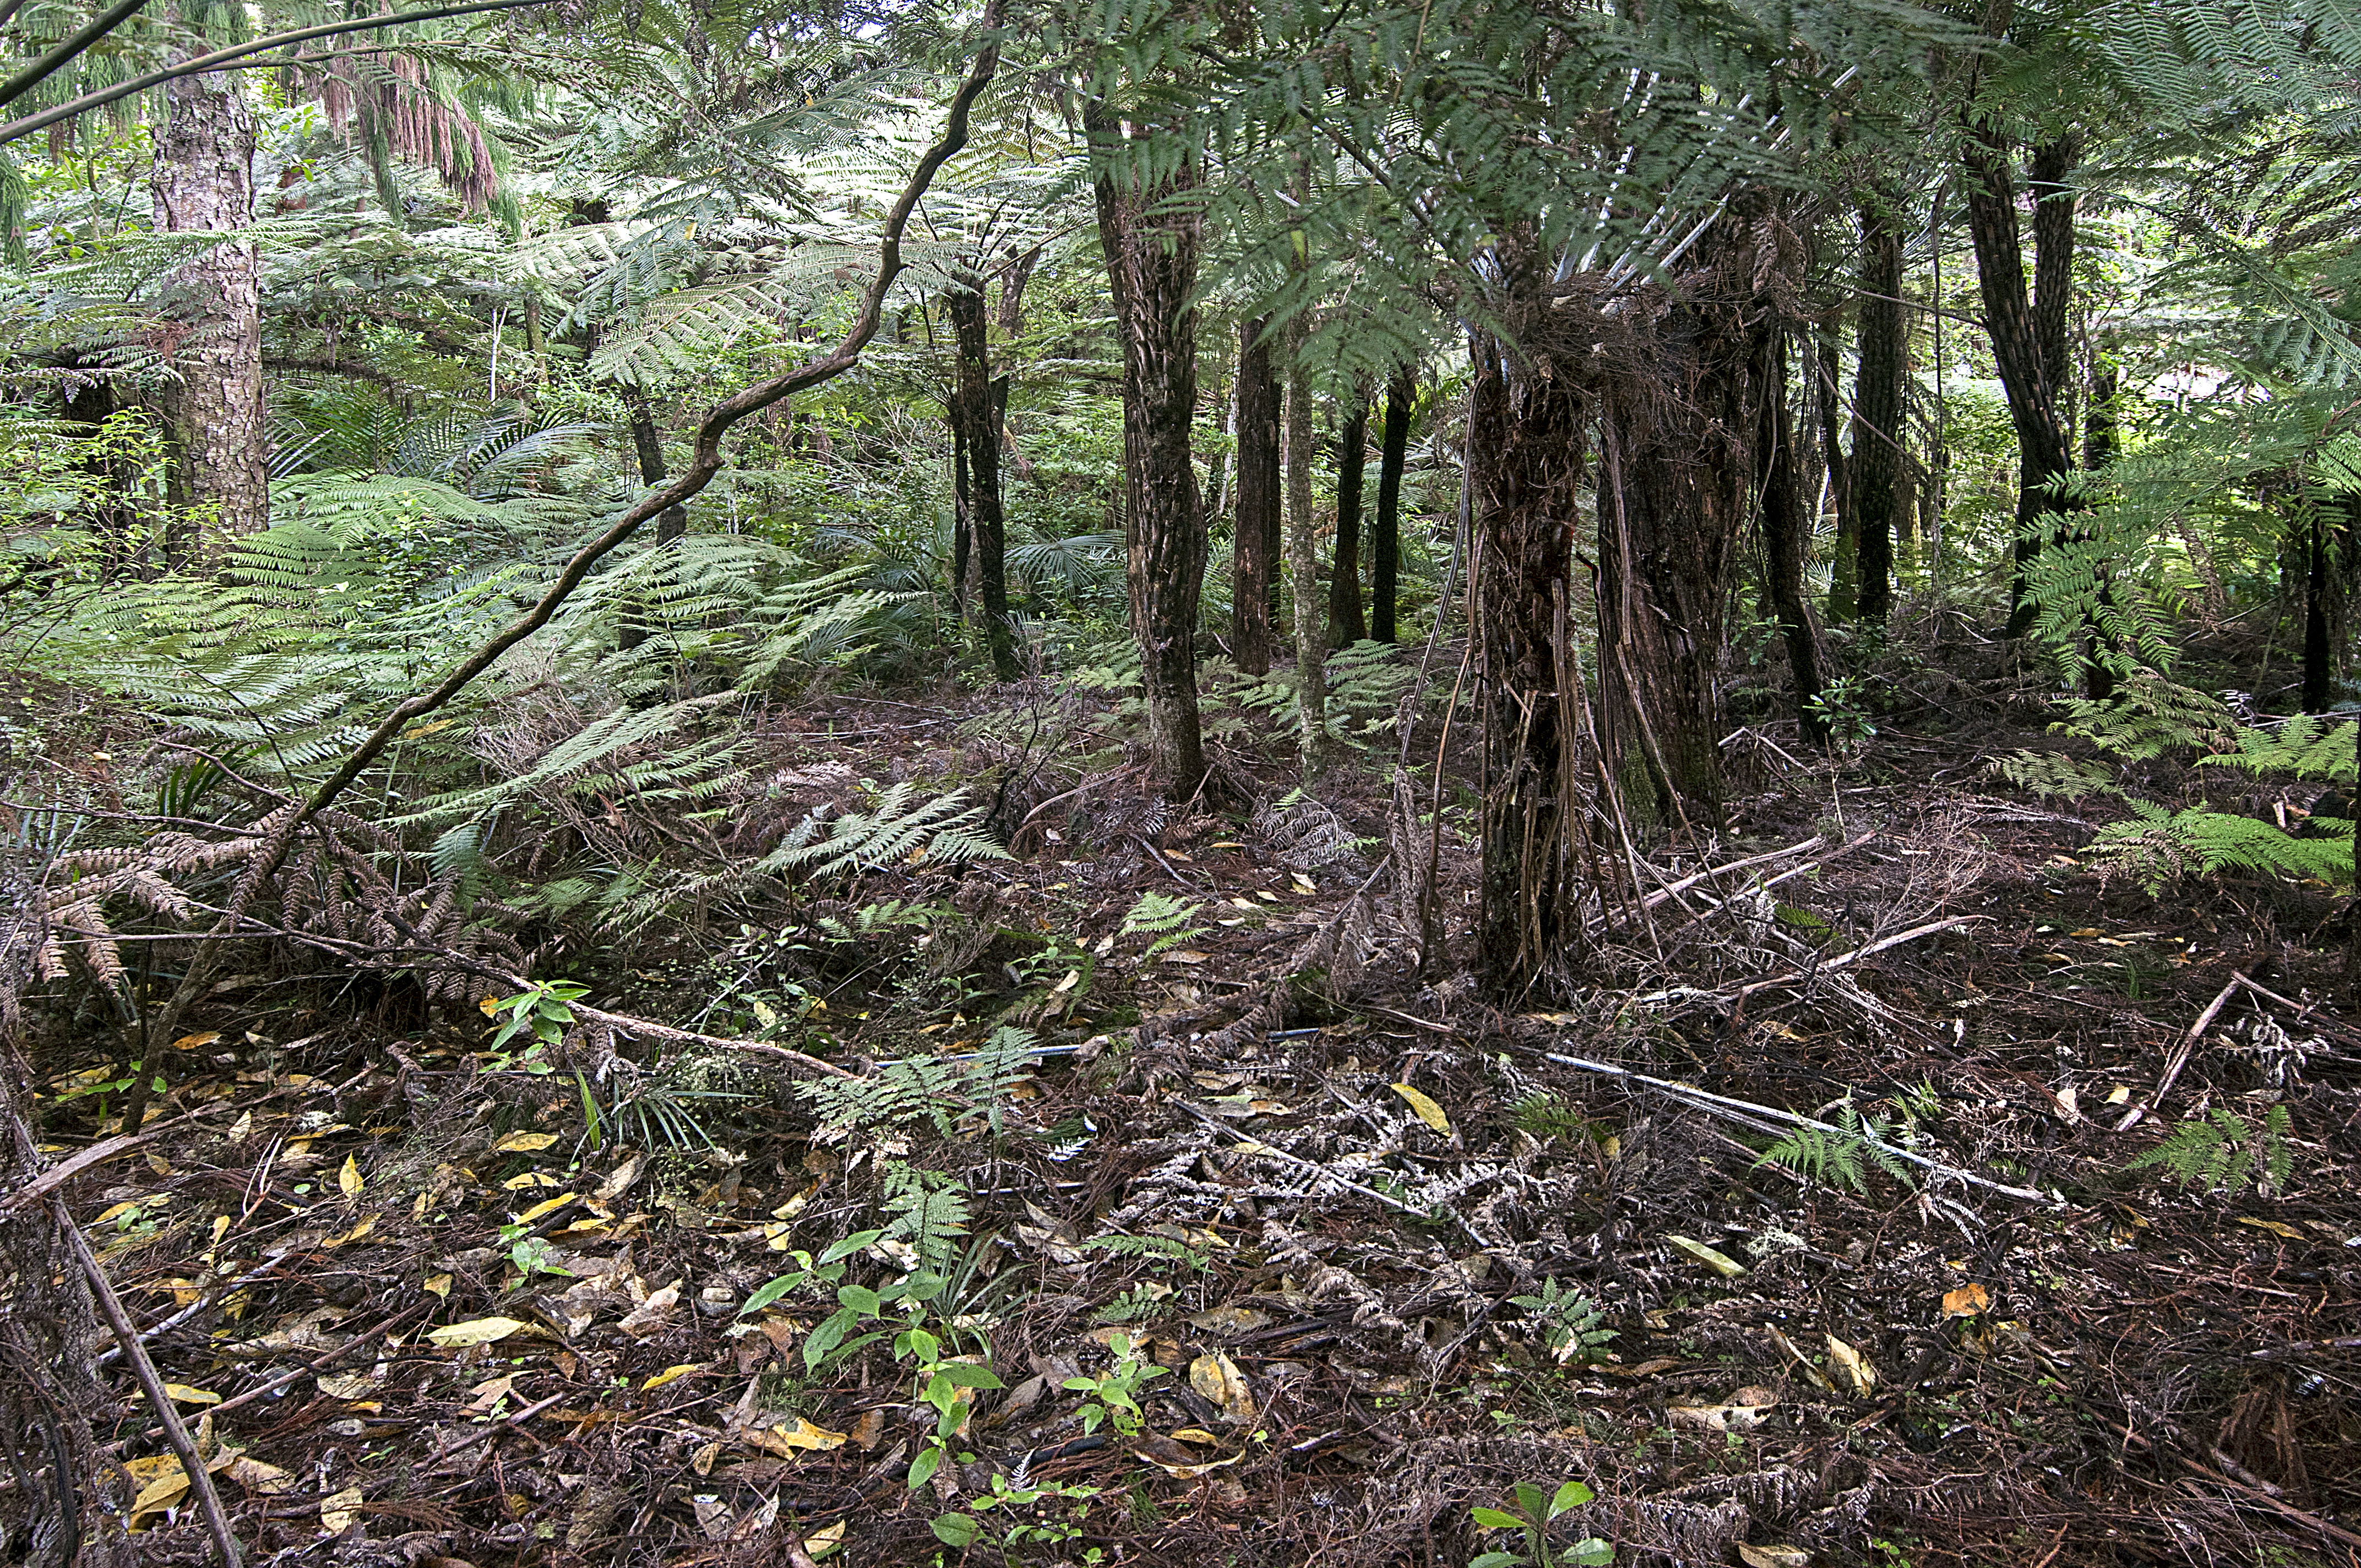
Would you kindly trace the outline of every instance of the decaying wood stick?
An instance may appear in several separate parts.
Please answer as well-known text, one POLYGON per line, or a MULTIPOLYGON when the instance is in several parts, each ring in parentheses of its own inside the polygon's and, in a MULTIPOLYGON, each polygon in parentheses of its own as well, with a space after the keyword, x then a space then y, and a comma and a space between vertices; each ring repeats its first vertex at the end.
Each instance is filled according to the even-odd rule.
POLYGON ((2248 983, 2244 972, 2235 974, 2202 1013, 2174 1050, 2152 1095, 2134 1104, 2113 1128, 2117 1133, 2127 1132, 2138 1124, 2152 1107, 2160 1106, 2189 1060, 2199 1040, 2235 992, 2248 983))
MULTIPOLYGON (((1826 840, 1817 834, 1795 845, 1702 870, 1677 882, 1663 885, 1657 892, 1648 894, 1642 903, 1648 907, 1655 907, 1695 886, 1718 877, 1809 851, 1821 846, 1826 840)), ((1864 835, 1859 843, 1875 835, 1864 835)))
POLYGON ((1843 970, 1862 959, 1877 953, 1938 932, 1988 919, 1986 916, 1965 916, 1925 924, 1872 942, 1815 966, 1808 973, 1794 973, 1772 977, 1742 986, 1737 993, 1741 999, 1770 987, 1808 980, 1819 974, 1843 970))
POLYGON ((635 1034, 771 1057, 819 1074, 845 1080, 858 1080, 862 1075, 808 1054, 769 1043, 714 1036, 630 1015, 610 1013, 577 1003, 570 1004, 577 1021, 596 1023, 625 1034, 635 1034))
POLYGON ((51 1218, 82 1266, 98 1305, 125 1354, 198 1500, 215 1549, 225 1568, 242 1568, 242 1559, 216 1488, 151 1359, 148 1356, 135 1327, 78 1225, 60 1200, 53 1194, 47 1201, 51 1218))
POLYGON ((1664 1093, 1708 1113, 1729 1115, 1732 1113, 1770 1118, 1792 1126, 1807 1127, 1841 1138, 1859 1138, 1895 1158, 1978 1187, 2025 1201, 2047 1203, 2048 1196, 2034 1189, 2009 1186, 1878 1140, 1784 1109, 1721 1095, 1674 1080, 1657 1079, 1622 1067, 1555 1052, 1543 1052, 1546 1060, 1582 1070, 1622 1079, 1664 1093))

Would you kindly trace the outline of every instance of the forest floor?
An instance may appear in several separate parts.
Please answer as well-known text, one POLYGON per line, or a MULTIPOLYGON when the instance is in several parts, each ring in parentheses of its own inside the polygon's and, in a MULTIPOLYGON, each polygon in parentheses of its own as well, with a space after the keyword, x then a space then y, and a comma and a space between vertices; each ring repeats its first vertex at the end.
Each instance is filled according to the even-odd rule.
MULTIPOLYGON (((1385 850, 1395 808, 1368 753, 1293 798, 1283 743, 1224 752, 1228 803, 1166 811, 1118 773, 1069 798, 1073 762, 1025 775, 1016 858, 873 878, 858 902, 803 905, 781 929, 716 923, 578 962, 598 1006, 723 1036, 751 1025, 869 1074, 869 1088, 775 1074, 761 1057, 687 1050, 625 1119, 585 1117, 601 1047, 575 1037, 547 1077, 494 1059, 476 1015, 428 1014, 400 984, 267 967, 215 986, 138 1144, 65 1186, 208 1451, 250 1561, 368 1564, 1028 1563, 1453 1565, 1521 1543, 1469 1511, 1513 1507, 1517 1483, 1589 1487, 1551 1539, 1605 1538, 1621 1563, 2361 1563, 2361 1018, 2348 1008, 2331 893, 2217 878, 2150 893, 2085 863, 2103 803, 2041 803, 1991 774, 1996 755, 2045 742, 2016 687, 1945 679, 1840 761, 1802 767, 1791 726, 1730 749, 1746 775, 1720 836, 1658 854, 1651 894, 1714 865, 1763 861, 1616 913, 1584 959, 1594 981, 1550 1006, 1499 1011, 1439 952, 1422 979, 1385 850), (928 1250, 950 1277, 924 1316, 944 1355, 986 1354, 1002 1387, 955 1394, 953 1460, 914 1490, 905 1477, 939 1414, 920 1402, 890 1300, 876 1341, 808 1365, 835 1284, 752 1299, 795 1256, 881 1226, 890 1234, 844 1260, 853 1312, 928 1250), (2181 1120, 2221 1110, 2257 1146, 2270 1106, 2287 1109, 2287 1180, 2202 1191, 2129 1163, 2181 1120), (1780 1116, 1868 1122, 1938 1167, 1893 1171, 1839 1130, 1762 1160, 1780 1116), (1194 906, 1159 930, 1121 930, 1147 892, 1194 906), (1141 1414, 1085 1431, 1075 1379, 1141 1414), (2205 1019, 2158 1113, 2118 1132, 2205 1019)), ((761 717, 783 814, 862 777, 945 779, 1005 760, 973 722, 1008 695, 929 689, 782 701, 761 717)), ((206 1541, 173 1463, 136 1400, 110 1433, 140 1489, 143 1561, 200 1562, 206 1541)), ((50 1038, 39 1066, 60 1096, 106 1073, 107 1036, 50 1038)), ((1446 835, 1433 896, 1455 933, 1474 908, 1472 853, 1446 835)), ((42 1135, 62 1160, 101 1134, 92 1098, 49 1106, 42 1135)))

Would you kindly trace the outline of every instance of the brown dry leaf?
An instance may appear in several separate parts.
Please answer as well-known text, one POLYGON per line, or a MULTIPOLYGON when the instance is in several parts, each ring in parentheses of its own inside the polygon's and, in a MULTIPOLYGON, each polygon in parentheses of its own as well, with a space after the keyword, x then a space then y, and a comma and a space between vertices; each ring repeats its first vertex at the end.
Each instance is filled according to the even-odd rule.
POLYGON ((503 1398, 511 1394, 517 1374, 508 1374, 487 1380, 472 1387, 469 1391, 473 1398, 466 1408, 469 1413, 481 1416, 490 1413, 503 1398))
POLYGON ((1218 1351, 1196 1358, 1190 1365, 1188 1374, 1191 1386, 1199 1395, 1220 1409, 1225 1420, 1241 1424, 1251 1422, 1258 1411, 1244 1374, 1225 1354, 1218 1351))
POLYGON ((281 1494, 291 1489, 294 1481, 288 1471, 238 1453, 231 1456, 226 1464, 217 1464, 211 1468, 237 1483, 251 1494, 269 1496, 281 1494))
POLYGON ((322 1374, 315 1380, 317 1388, 324 1395, 345 1400, 363 1399, 375 1391, 378 1386, 370 1376, 358 1374, 322 1374))
POLYGON ((803 1453, 829 1451, 840 1447, 847 1442, 849 1434, 821 1428, 799 1416, 792 1425, 750 1429, 743 1435, 750 1444, 783 1457, 793 1458, 803 1453))
POLYGON ((1776 1395, 1769 1389, 1753 1387, 1735 1390, 1723 1403, 1707 1404, 1685 1401, 1667 1406, 1668 1423, 1675 1428, 1722 1432, 1741 1432, 1752 1430, 1765 1420, 1767 1411, 1777 1404, 1776 1395))
POLYGON ((692 1456, 692 1469, 700 1476, 708 1475, 720 1452, 720 1442, 716 1442, 707 1443, 696 1450, 692 1456))
POLYGON ((357 1157, 349 1156, 338 1173, 338 1186, 344 1196, 348 1199, 357 1198, 365 1189, 367 1183, 357 1167, 357 1157))
POLYGON ((351 1229, 324 1237, 320 1244, 324 1249, 335 1247, 365 1238, 375 1229, 379 1219, 377 1213, 365 1216, 351 1229))
POLYGON ((1427 1094, 1407 1082, 1396 1082, 1390 1088, 1405 1101, 1422 1122, 1438 1134, 1449 1136, 1453 1131, 1448 1117, 1439 1103, 1427 1094))
POLYGON ((2241 1216, 2235 1223, 2262 1230, 2291 1241, 2303 1241, 2308 1239, 2302 1232, 2287 1223, 2260 1218, 2241 1216))
POLYGON ((1857 1395, 1866 1397, 1873 1391, 1877 1379, 1873 1366, 1857 1349, 1831 1333, 1825 1336, 1832 1363, 1841 1370, 1857 1395))
POLYGON ((1706 1244, 1680 1234, 1667 1233, 1664 1239, 1678 1252, 1725 1277, 1735 1277, 1748 1273, 1746 1267, 1719 1250, 1706 1244))
POLYGON ((556 1134, 528 1132, 515 1132, 492 1144, 490 1153, 531 1153, 547 1149, 558 1141, 556 1134))
POLYGON ((1593 1370, 1618 1376, 1630 1377, 1650 1376, 1662 1372, 1681 1368, 1686 1364, 1678 1357, 1655 1357, 1629 1367, 1609 1364, 1598 1365, 1593 1370))
POLYGON ((1271 1320, 1268 1314, 1254 1309, 1233 1306, 1221 1306, 1190 1315, 1184 1321, 1195 1327, 1213 1332, 1233 1334, 1242 1334, 1268 1326, 1271 1320))
POLYGON ((1205 962, 1209 955, 1202 951, 1194 949, 1175 949, 1161 955, 1161 961, 1184 965, 1198 965, 1205 962))
POLYGON ((331 1536, 341 1534, 359 1519, 364 1496, 360 1487, 347 1487, 324 1499, 320 1506, 320 1519, 323 1530, 331 1536))
POLYGON ((1794 1362, 1806 1379, 1823 1391, 1834 1392, 1834 1385, 1793 1343, 1776 1324, 1767 1324, 1765 1330, 1775 1346, 1794 1362))
POLYGON ((865 1453, 873 1451, 883 1436, 884 1410, 873 1408, 863 1411, 849 1435, 849 1441, 865 1453))
POLYGON ((428 1277, 423 1283, 423 1288, 429 1293, 447 1300, 454 1277, 448 1273, 439 1273, 428 1277))
POLYGON ((1979 1283, 1972 1282, 1944 1293, 1942 1306, 1946 1318, 1965 1318, 1976 1316, 1990 1308, 1990 1296, 1985 1287, 1979 1283))

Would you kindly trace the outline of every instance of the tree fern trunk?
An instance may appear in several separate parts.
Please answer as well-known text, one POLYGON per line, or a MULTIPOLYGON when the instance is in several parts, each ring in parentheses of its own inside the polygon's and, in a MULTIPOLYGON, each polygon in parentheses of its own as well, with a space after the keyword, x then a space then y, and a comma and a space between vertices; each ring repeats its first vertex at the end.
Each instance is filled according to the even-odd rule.
MULTIPOLYGON (((628 411, 630 430, 642 484, 653 489, 669 479, 660 435, 645 390, 636 386, 626 386, 620 389, 628 411)), ((636 605, 624 609, 618 633, 618 647, 627 652, 642 645, 652 631, 643 609, 636 605)), ((659 515, 653 547, 665 549, 685 536, 686 528, 686 508, 675 505, 659 515)))
POLYGON ((1400 492, 1417 388, 1412 372, 1406 367, 1396 374, 1389 389, 1380 446, 1378 490, 1371 534, 1371 638, 1390 644, 1397 641, 1400 492))
POLYGON ((1844 421, 1839 384, 1839 349, 1833 338, 1822 338, 1817 345, 1812 372, 1812 408, 1816 413, 1825 461, 1826 491, 1838 514, 1831 554, 1828 619, 1832 622, 1849 621, 1856 616, 1858 606, 1857 529, 1853 512, 1849 460, 1839 441, 1844 421))
POLYGON ((1828 740, 1827 721, 1813 704, 1821 690, 1818 635, 1804 589, 1803 571, 1808 530, 1800 487, 1794 423, 1786 409, 1787 333, 1776 325, 1765 333, 1755 446, 1765 565, 1766 598, 1788 651, 1796 715, 1803 734, 1817 743, 1828 740))
POLYGON ((1369 404, 1367 397, 1356 392, 1340 430, 1337 445, 1336 523, 1329 599, 1330 641, 1334 645, 1349 646, 1367 638, 1360 582, 1361 504, 1365 475, 1369 404))
MULTIPOLYGON (((178 446, 173 499, 181 506, 214 509, 208 528, 220 539, 261 532, 269 522, 267 464, 269 433, 263 388, 258 262, 253 242, 236 239, 195 257, 168 275, 162 306, 177 334, 170 360, 176 376, 162 396, 178 446)), ((224 71, 176 79, 165 90, 169 116, 151 173, 152 213, 158 229, 173 233, 241 229, 255 217, 252 165, 256 143, 253 117, 240 92, 241 74, 224 71)), ((167 544, 175 560, 189 559, 196 542, 178 539, 167 544)), ((181 52, 183 60, 203 49, 200 42, 181 52)))
POLYGON ((1268 323, 1256 320, 1241 323, 1236 400, 1237 442, 1233 568, 1232 655, 1243 672, 1259 675, 1268 670, 1272 641, 1271 592, 1277 568, 1275 550, 1281 500, 1280 397, 1268 343, 1261 341, 1268 323))
POLYGON ((1899 297, 1903 281, 1902 241, 1897 224, 1882 201, 1873 200, 1861 209, 1862 247, 1856 374, 1850 459, 1851 503, 1857 562, 1857 614, 1862 621, 1883 624, 1890 610, 1894 543, 1900 498, 1903 385, 1906 362, 1905 321, 1899 297))
POLYGON ((1007 604, 1005 526, 999 468, 1000 441, 990 362, 984 277, 975 271, 962 270, 946 301, 953 326, 957 366, 953 409, 961 429, 968 465, 970 537, 982 627, 996 676, 1005 681, 1019 674, 1007 604))
POLYGON ((1101 241, 1122 345, 1127 570, 1132 624, 1140 652, 1151 764, 1175 798, 1193 797, 1204 780, 1193 642, 1208 544, 1190 447, 1196 399, 1194 308, 1201 224, 1196 213, 1171 203, 1197 182, 1197 168, 1186 154, 1167 175, 1148 179, 1117 163, 1126 134, 1105 104, 1093 101, 1084 116, 1097 170, 1094 191, 1101 241))
POLYGON ((1294 609, 1292 631, 1296 659, 1300 756, 1305 778, 1319 773, 1325 760, 1325 661, 1327 650, 1327 610, 1320 593, 1312 492, 1312 388, 1299 357, 1309 323, 1299 315, 1287 333, 1285 478, 1287 511, 1287 553, 1294 609))

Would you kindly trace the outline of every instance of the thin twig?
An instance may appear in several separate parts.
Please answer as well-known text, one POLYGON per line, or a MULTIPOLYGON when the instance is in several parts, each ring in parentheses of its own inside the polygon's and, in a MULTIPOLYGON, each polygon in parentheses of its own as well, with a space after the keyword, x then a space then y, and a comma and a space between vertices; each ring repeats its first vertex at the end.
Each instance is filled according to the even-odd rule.
POLYGON ((138 1334, 79 1227, 60 1200, 53 1192, 47 1202, 51 1217, 82 1266, 98 1305, 123 1350, 197 1497, 216 1552, 225 1568, 242 1568, 242 1559, 220 1498, 185 1424, 181 1421, 160 1376, 140 1342, 138 1334))
POLYGON ((1824 962, 1814 965, 1808 973, 1791 973, 1756 981, 1741 988, 1737 994, 1741 999, 1765 988, 1813 979, 1818 975, 1845 969, 1863 959, 1928 935, 1991 918, 1984 916, 1965 916, 1927 923, 1869 943, 1824 962))
MULTIPOLYGON (((1237 1140, 1242 1152, 1251 1155, 1268 1155, 1367 1197, 1393 1211, 1419 1220, 1431 1222, 1435 1215, 1432 1210, 1423 1210, 1335 1173, 1326 1166, 1304 1158, 1242 1133, 1189 1102, 1175 1099, 1169 1102, 1213 1128, 1237 1140)), ((1489 1246, 1467 1221, 1445 1203, 1434 1206, 1449 1217, 1480 1247, 1489 1246)))
POLYGON ((2202 1036, 2233 996, 2243 986, 2250 984, 2243 972, 2235 974, 2202 1013, 2173 1051, 2152 1095, 2134 1104, 2115 1124, 2114 1132, 2125 1133, 2137 1125, 2153 1107, 2159 1106, 2176 1082, 2202 1036))

